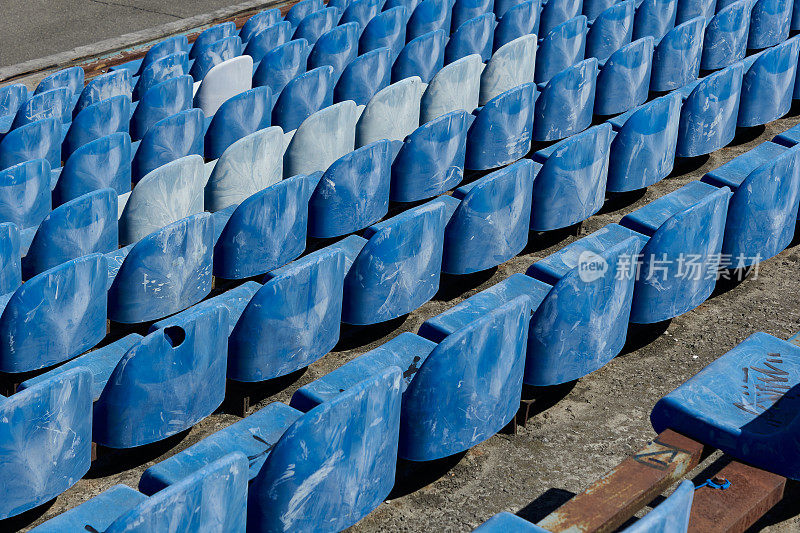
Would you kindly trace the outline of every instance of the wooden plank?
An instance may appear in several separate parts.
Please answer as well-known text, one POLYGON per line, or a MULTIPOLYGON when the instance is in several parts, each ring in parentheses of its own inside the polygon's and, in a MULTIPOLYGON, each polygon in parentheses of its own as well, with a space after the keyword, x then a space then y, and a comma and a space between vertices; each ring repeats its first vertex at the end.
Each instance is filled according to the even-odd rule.
POLYGON ((698 465, 704 446, 700 443, 671 430, 665 430, 636 454, 626 459, 611 471, 537 524, 553 533, 568 532, 609 532, 615 530, 666 489, 698 465))

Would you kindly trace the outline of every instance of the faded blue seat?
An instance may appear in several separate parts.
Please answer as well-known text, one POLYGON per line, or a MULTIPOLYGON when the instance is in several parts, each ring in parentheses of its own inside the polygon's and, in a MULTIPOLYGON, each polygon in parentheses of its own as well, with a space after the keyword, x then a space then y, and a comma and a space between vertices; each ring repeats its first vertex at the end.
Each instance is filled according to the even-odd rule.
POLYGON ((593 22, 600 14, 617 3, 615 0, 584 0, 581 13, 585 15, 589 22, 593 22))
POLYGON ((364 231, 365 238, 353 235, 343 241, 350 266, 345 278, 342 322, 350 324, 373 324, 390 320, 410 312, 432 298, 438 292, 445 226, 458 201, 450 197, 444 196, 408 210, 368 228, 364 231))
POLYGON ((677 89, 697 79, 700 68, 706 19, 702 17, 696 17, 673 28, 666 34, 656 48, 653 57, 653 68, 650 86, 651 90, 661 92, 677 89))
POLYGON ((509 423, 519 409, 530 308, 529 298, 521 296, 471 322, 437 343, 410 333, 404 333, 315 381, 300 388, 293 397, 291 404, 300 409, 308 409, 320 404, 324 405, 365 378, 393 367, 403 369, 399 456, 405 460, 426 461, 446 457, 466 450, 488 439, 509 423))
POLYGON ((203 80, 210 70, 215 66, 223 62, 238 56, 242 55, 243 47, 241 40, 236 34, 219 40, 208 45, 199 55, 195 57, 189 73, 195 81, 199 81, 203 80))
POLYGON ((339 102, 352 99, 358 105, 366 105, 377 92, 389 85, 392 71, 391 49, 384 47, 373 50, 355 58, 346 65, 334 88, 333 97, 333 102, 339 102))
MULTIPOLYGON (((495 0, 493 10, 498 19, 502 17, 508 10, 526 1, 532 1, 530 0, 495 0)), ((537 9, 538 14, 539 9, 537 9)))
POLYGON ((293 27, 297 27, 298 25, 306 16, 323 8, 323 0, 301 0, 292 6, 284 17, 284 19, 292 23, 293 27))
POLYGON ((84 108, 101 101, 112 97, 122 95, 131 99, 133 87, 130 71, 125 69, 113 71, 98 76, 89 81, 83 89, 73 111, 73 116, 77 116, 84 108))
POLYGON ((15 516, 49 501, 68 489, 87 473, 90 467, 92 435, 91 415, 92 409, 90 373, 84 369, 75 369, 6 398, 0 397, 0 416, 4 422, 0 426, 0 460, 3 465, 1 476, 3 498, 0 507, 0 519, 15 516))
POLYGON ((676 18, 675 24, 678 25, 696 17, 702 17, 708 21, 715 15, 717 3, 717 0, 680 0, 677 5, 676 18))
POLYGON ((204 155, 204 118, 201 110, 195 108, 183 111, 154 123, 144 136, 132 160, 132 178, 134 183, 138 182, 149 173, 159 167, 177 159, 193 154, 204 155))
POLYGON ((408 19, 406 31, 406 40, 410 41, 415 38, 434 31, 442 29, 449 36, 451 32, 452 10, 455 0, 422 0, 410 15, 408 19))
POLYGON ((232 453, 199 470, 186 478, 149 498, 126 485, 115 485, 91 499, 34 528, 35 533, 56 533, 79 530, 108 532, 147 531, 163 531, 167 530, 245 533, 248 460, 242 453, 232 453))
POLYGON ((729 204, 722 250, 722 263, 733 268, 743 268, 775 256, 788 246, 794 237, 800 193, 800 147, 787 148, 771 142, 765 142, 705 175, 703 181, 719 187, 728 187, 734 192, 729 204))
POLYGON ((191 76, 185 75, 166 80, 154 86, 141 97, 130 119, 130 132, 132 140, 141 140, 152 126, 158 122, 177 113, 191 109, 193 102, 193 82, 191 76))
POLYGON ((481 74, 481 85, 478 105, 483 106, 497 96, 521 85, 534 81, 535 60, 537 45, 536 37, 532 35, 525 35, 506 44, 494 53, 481 74))
POLYGON ((267 86, 272 90, 273 99, 277 99, 286 85, 293 79, 306 72, 308 58, 311 48, 306 39, 288 41, 286 44, 276 47, 265 54, 255 71, 253 81, 253 86, 267 86))
POLYGON ((800 5, 795 0, 792 14, 792 18, 790 28, 790 30, 800 30, 800 5))
POLYGON ((61 147, 62 133, 61 122, 54 117, 33 122, 12 130, 0 140, 0 170, 22 163, 38 159, 44 159, 50 164, 51 168, 57 168, 61 166, 61 147))
POLYGON ((765 124, 781 117, 788 113, 791 108, 796 79, 800 49, 800 38, 794 38, 745 59, 744 64, 745 72, 743 78, 737 122, 738 127, 748 127, 765 124))
POLYGON ((634 20, 633 41, 646 36, 652 36, 657 45, 667 32, 674 27, 677 13, 677 0, 636 0, 636 12, 634 20))
POLYGON ((281 21, 282 19, 281 13, 279 8, 273 8, 255 14, 249 18, 247 20, 239 31, 239 36, 245 44, 254 36, 258 34, 262 30, 267 28, 281 21))
POLYGON ((210 45, 220 40, 237 35, 237 30, 233 21, 228 21, 210 27, 205 30, 196 38, 189 51, 189 59, 195 59, 202 55, 210 45))
POLYGON ((331 105, 309 116, 294 132, 284 154, 284 178, 300 174, 309 175, 318 171, 326 171, 330 165, 344 155, 354 150, 355 146, 356 127, 360 112, 355 103, 349 100, 331 105))
POLYGON ((61 170, 55 187, 52 192, 52 202, 57 206, 95 190, 109 187, 115 190, 116 195, 121 195, 131 191, 131 142, 127 133, 117 132, 85 144, 73 152, 61 170))
POLYGON ((349 234, 367 227, 377 222, 387 214, 389 205, 389 193, 392 163, 397 147, 402 142, 383 139, 366 145, 347 154, 335 161, 324 173, 310 196, 308 207, 308 232, 313 237, 326 238, 349 234))
POLYGON ((275 48, 289 42, 292 38, 294 29, 289 21, 281 21, 263 29, 253 36, 246 44, 242 53, 253 58, 254 63, 260 62, 266 54, 275 48))
POLYGON ((259 275, 279 267, 300 256, 306 248, 306 234, 308 223, 308 199, 311 193, 311 185, 305 176, 295 176, 277 182, 252 195, 236 207, 225 224, 214 247, 214 275, 228 279, 242 279, 259 275))
POLYGON ((651 76, 654 67, 653 42, 652 37, 644 37, 620 48, 607 59, 600 69, 597 78, 597 83, 594 107, 594 115, 611 115, 625 112, 643 103, 647 100, 652 81, 651 76))
POLYGON ((405 45, 394 62, 392 68, 392 83, 413 76, 419 76, 424 83, 428 83, 433 77, 444 65, 444 54, 445 46, 448 36, 442 29, 426 33, 412 39, 405 45))
POLYGON ((359 53, 363 54, 377 48, 388 47, 391 51, 391 60, 395 60, 406 43, 406 21, 408 17, 408 13, 404 7, 395 7, 382 12, 370 20, 361 34, 359 41, 359 53))
POLYGON ((465 161, 467 132, 471 117, 464 111, 453 111, 421 126, 406 138, 392 165, 390 195, 392 200, 398 202, 413 202, 436 196, 458 185, 463 179, 465 161))
POLYGON ((752 8, 747 47, 751 49, 760 49, 774 46, 788 39, 794 0, 756 0, 752 8))
POLYGON ((330 7, 317 10, 309 14, 298 23, 291 39, 306 39, 312 47, 321 35, 334 28, 337 24, 341 15, 341 11, 334 7, 330 7))
POLYGON ((800 468, 797 439, 797 391, 800 380, 800 348, 790 342, 760 332, 754 334, 714 361, 694 376, 658 401, 651 412, 651 422, 657 432, 669 428, 721 450, 725 453, 755 466, 795 480, 800 478, 800 468))
POLYGON ((616 51, 632 41, 635 10, 635 0, 624 0, 611 6, 598 15, 587 31, 585 57, 595 57, 600 61, 605 61, 616 51))
POLYGON ((224 102, 217 111, 211 120, 206 131, 204 141, 204 154, 207 159, 218 159, 226 149, 236 141, 259 130, 269 127, 271 122, 272 96, 269 87, 257 87, 232 97, 224 102))
POLYGON ((117 132, 128 133, 131 119, 131 100, 126 96, 122 95, 106 99, 86 107, 76 116, 65 136, 62 145, 62 157, 65 162, 79 148, 90 142, 117 132))
POLYGON ((421 100, 425 87, 419 77, 413 76, 394 83, 377 92, 366 105, 359 118, 356 129, 356 139, 355 146, 360 147, 382 139, 387 139, 391 141, 402 141, 419 127, 421 100))
POLYGON ((279 127, 267 127, 245 136, 232 143, 215 162, 206 165, 205 170, 206 176, 204 208, 209 211, 216 212, 243 201, 247 198, 282 179, 283 171, 284 135, 279 127))
POLYGON ((72 119, 72 107, 73 103, 69 89, 65 87, 61 87, 37 94, 25 101, 19 108, 12 124, 12 130, 19 127, 42 119, 53 118, 57 119, 59 123, 68 126, 72 119))
POLYGON ((132 99, 136 101, 140 100, 150 89, 159 84, 172 78, 188 75, 190 72, 189 57, 185 51, 163 57, 153 62, 144 68, 135 85, 132 94, 132 99))
POLYGON ((187 308, 204 298, 211 291, 214 232, 213 221, 210 214, 198 213, 174 222, 146 236, 132 246, 109 254, 108 293, 108 318, 121 323, 138 323, 158 319, 187 308), (118 264, 119 257, 125 258, 118 264))
POLYGON ((539 85, 539 95, 536 102, 533 131, 533 139, 537 141, 559 140, 584 130, 591 124, 595 100, 598 63, 595 58, 589 58, 574 65, 557 74, 543 86, 539 85))
POLYGON ((501 15, 497 13, 497 3, 495 12, 499 19, 495 28, 493 40, 493 49, 497 50, 505 44, 525 35, 534 34, 538 34, 539 30, 539 18, 540 4, 539 0, 527 0, 527 1, 519 3, 508 9, 501 15))
POLYGON ((726 67, 745 58, 746 54, 751 12, 754 4, 753 0, 739 0, 724 7, 711 18, 706 27, 701 64, 701 70, 714 70, 726 67))
POLYGON ((497 23, 493 13, 489 12, 465 22, 452 33, 445 49, 445 64, 449 64, 458 59, 474 54, 480 55, 482 61, 488 61, 492 55, 492 50, 494 31, 497 23))
POLYGON ((48 75, 39 82, 33 94, 37 95, 50 90, 63 87, 68 89, 72 106, 76 104, 79 96, 84 87, 85 77, 84 69, 80 66, 75 66, 60 70, 48 75))
POLYGON ((730 143, 735 136, 741 93, 744 68, 741 62, 727 67, 681 89, 684 99, 681 115, 676 155, 683 157, 692 157, 710 153, 730 143))
POLYGON ((272 111, 272 123, 279 126, 286 132, 297 129, 304 120, 314 113, 332 104, 334 81, 334 69, 329 64, 308 71, 289 81, 279 95, 272 111))
POLYGON ((445 232, 442 271, 451 274, 468 274, 488 269, 503 263, 523 250, 528 241, 533 183, 533 161, 524 159, 509 166, 491 173, 454 191, 453 196, 461 201, 448 222, 445 232))
POLYGON ((232 58, 215 65, 205 76, 194 94, 193 105, 201 110, 206 118, 213 116, 224 103, 229 99, 252 88, 253 59, 249 56, 244 55, 232 58))
POLYGON ((447 113, 461 110, 470 113, 478 107, 480 94, 481 74, 484 68, 480 56, 473 54, 457 60, 443 67, 439 72, 435 74, 422 96, 420 121, 423 125, 447 113))
POLYGON ((0 320, 0 371, 11 373, 26 372, 43 368, 64 362, 90 349, 103 339, 106 333, 107 287, 107 261, 102 254, 91 254, 62 264, 35 276, 23 284, 7 299, 0 320))
POLYGON ((454 31, 467 21, 485 14, 494 12, 494 0, 456 0, 452 7, 451 24, 454 31))
POLYGON ((204 186, 206 181, 202 156, 192 155, 177 159, 158 168, 139 181, 128 197, 119 220, 119 237, 121 246, 137 242, 145 236, 167 225, 190 215, 203 211, 204 186))
POLYGON ((533 130, 533 123, 536 95, 536 87, 532 82, 515 87, 495 97, 474 113, 475 117, 468 129, 466 140, 465 169, 482 170, 500 167, 524 157, 530 150, 533 130))
POLYGON ((153 45, 146 53, 143 58, 130 61, 120 65, 110 66, 109 71, 122 70, 128 70, 132 76, 139 74, 145 67, 161 58, 172 54, 184 52, 188 53, 190 48, 186 35, 178 35, 160 41, 153 45))
POLYGON ((22 272, 25 279, 29 278, 75 258, 94 253, 106 253, 118 249, 117 202, 117 193, 112 189, 107 188, 93 191, 61 205, 49 213, 37 228, 31 228, 23 233, 23 241, 27 237, 25 233, 32 234, 26 254, 22 260, 22 272))
POLYGON ((791 128, 787 130, 782 133, 775 136, 772 140, 772 142, 785 146, 790 147, 794 146, 800 142, 800 125, 791 128))
POLYGON ((609 120, 616 134, 611 143, 608 176, 606 188, 607 192, 620 193, 636 190, 647 187, 667 177, 673 171, 682 101, 680 94, 674 92, 647 103, 609 120))
POLYGON ((421 0, 386 0, 383 4, 382 10, 386 10, 390 9, 394 7, 402 7, 406 8, 408 16, 412 13, 421 0))
POLYGON ((356 0, 349 3, 343 10, 342 16, 339 22, 340 25, 352 22, 356 22, 361 29, 365 28, 369 21, 377 15, 385 4, 385 0, 356 0))
POLYGON ((51 209, 50 186, 50 165, 44 159, 35 159, 30 161, 14 165, 0 172, 0 222, 11 222, 21 229, 38 226, 51 209))
POLYGON ((336 84, 346 66, 358 56, 360 28, 356 22, 341 24, 321 35, 315 44, 308 58, 308 69, 329 65, 334 68, 333 79, 336 84))
POLYGON ((14 223, 0 223, 0 301, 6 301, 10 295, 21 285, 20 238, 20 230, 14 223))
POLYGON ((650 238, 643 249, 640 270, 636 283, 630 321, 634 323, 654 323, 664 321, 680 315, 698 306, 711 295, 715 287, 729 200, 732 193, 728 187, 719 188, 697 181, 693 181, 629 214, 622 219, 621 224, 650 238))
POLYGON ((589 129, 534 153, 533 160, 538 163, 535 174, 530 229, 537 231, 547 231, 567 227, 580 222, 599 211, 604 201, 612 131, 610 124, 606 123, 589 129))
POLYGON ((540 23, 540 34, 546 35, 560 24, 581 14, 583 4, 583 0, 548 0, 541 4, 540 23))
POLYGON ((353 525, 379 505, 388 495, 394 483, 400 419, 400 397, 401 377, 399 368, 389 368, 372 376, 305 414, 281 403, 271 404, 245 419, 210 436, 182 452, 147 469, 139 487, 148 494, 173 484, 222 455, 241 450, 249 456, 251 481, 247 509, 248 532, 313 530, 324 524, 335 532, 353 525))
POLYGON ((2 136, 10 130, 15 116, 19 108, 28 99, 28 91, 26 86, 22 84, 13 84, 0 87, 0 140, 2 140, 2 136))
POLYGON ((586 16, 580 15, 564 22, 555 27, 540 40, 536 59, 535 82, 540 83, 546 83, 560 72, 584 59, 585 53, 587 26, 586 16))

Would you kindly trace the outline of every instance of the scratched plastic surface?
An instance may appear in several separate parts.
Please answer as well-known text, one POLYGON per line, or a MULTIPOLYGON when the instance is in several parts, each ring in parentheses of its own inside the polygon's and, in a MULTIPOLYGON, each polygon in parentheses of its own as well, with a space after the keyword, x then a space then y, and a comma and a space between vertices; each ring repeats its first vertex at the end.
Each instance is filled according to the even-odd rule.
POLYGON ((660 92, 673 90, 684 86, 698 77, 700 68, 706 19, 702 17, 697 17, 678 25, 667 33, 656 48, 653 57, 653 70, 650 84, 651 90, 660 92))
POLYGON ((308 58, 308 68, 311 69, 326 65, 332 66, 334 70, 333 77, 334 83, 338 80, 346 65, 358 56, 358 44, 360 29, 357 23, 352 22, 337 26, 323 34, 315 44, 308 58))
POLYGON ((479 105, 484 106, 492 99, 501 94, 518 86, 534 81, 535 62, 537 47, 536 35, 525 35, 508 43, 496 50, 487 64, 481 76, 481 84, 479 100, 479 105))
POLYGON ((34 92, 35 95, 57 88, 63 87, 69 89, 70 99, 73 106, 77 103, 77 99, 83 89, 85 80, 85 73, 83 68, 79 66, 75 66, 60 70, 48 75, 39 82, 34 92))
POLYGON ((306 71, 307 61, 311 48, 307 41, 303 39, 290 41, 267 52, 260 61, 253 75, 253 86, 266 86, 271 89, 273 97, 276 99, 286 85, 293 79, 306 71))
POLYGON ((135 184, 144 178, 147 174, 160 167, 183 157, 196 154, 202 157, 204 141, 204 118, 202 112, 196 108, 180 112, 156 123, 148 130, 137 149, 132 161, 132 177, 135 184))
POLYGON ((604 9, 593 22, 587 33, 586 44, 586 57, 594 57, 603 62, 615 51, 632 41, 635 7, 635 0, 624 0, 604 9))
POLYGON ((11 222, 15 224, 21 229, 38 226, 51 209, 51 201, 49 188, 50 174, 50 165, 43 159, 36 159, 12 166, 0 172, 0 222, 11 222))
POLYGON ((330 30, 337 25, 341 14, 340 10, 334 7, 329 7, 311 13, 300 21, 291 39, 305 39, 313 46, 321 35, 330 30))
POLYGON ((229 21, 208 28, 201 33, 196 39, 192 45, 189 52, 189 58, 194 59, 201 55, 209 46, 218 41, 236 34, 236 28, 233 22, 229 21))
POLYGON ((318 171, 324 171, 339 158, 353 150, 355 146, 355 132, 360 113, 358 108, 353 101, 344 101, 325 108, 308 117, 296 130, 286 150, 284 158, 284 178, 300 174, 308 175, 318 171))
POLYGON ((364 53, 384 46, 390 49, 392 62, 396 59, 406 42, 406 36, 408 13, 405 7, 399 6, 385 10, 370 20, 362 32, 359 41, 359 53, 364 53))
POLYGON ((366 105, 376 93, 388 86, 390 82, 392 65, 391 58, 391 52, 389 48, 383 47, 368 52, 356 58, 346 65, 334 89, 334 101, 339 102, 352 99, 358 105, 366 105))
POLYGON ((794 0, 756 0, 752 9, 747 48, 754 49, 761 49, 776 45, 788 39, 794 0))
POLYGON ((473 54, 481 56, 481 61, 488 61, 492 54, 493 46, 493 35, 496 24, 495 15, 490 12, 466 21, 457 28, 451 35, 445 49, 445 63, 449 64, 458 59, 473 54))
POLYGON ((585 16, 580 15, 558 25, 543 36, 539 43, 539 48, 537 52, 535 71, 535 82, 540 83, 546 83, 560 72, 582 60, 585 56, 587 21, 585 16))
POLYGON ((252 88, 253 59, 249 56, 245 55, 231 58, 217 64, 211 68, 203 79, 194 97, 194 106, 200 109, 206 118, 215 115, 222 104, 236 95, 252 88))
POLYGON ((541 20, 540 25, 540 34, 545 35, 560 24, 581 14, 583 2, 582 0, 549 0, 546 2, 542 3, 542 8, 540 16, 541 20))
POLYGON ((666 35, 668 31, 674 27, 677 13, 677 0, 637 0, 636 11, 634 22, 633 40, 646 36, 652 36, 657 44, 666 35))
POLYGON ((5 135, 0 142, 0 171, 15 165, 37 159, 46 159, 52 168, 57 168, 61 166, 61 146, 62 130, 60 121, 54 117, 33 122, 17 128, 5 135))
POLYGON ((356 146, 360 147, 382 139, 387 139, 391 141, 402 141, 419 127, 420 121, 420 105, 425 86, 419 77, 413 76, 394 83, 377 92, 366 105, 358 121, 356 131, 356 146))
POLYGON ((169 79, 152 87, 139 101, 130 119, 130 133, 133 140, 140 140, 155 123, 182 111, 189 110, 193 105, 193 82, 191 76, 186 75, 169 79))
POLYGON ((72 119, 72 101, 70 92, 65 86, 40 93, 33 96, 20 106, 12 124, 12 129, 39 120, 47 118, 55 118, 64 124, 69 124, 72 119))
POLYGON ((539 21, 540 4, 539 0, 531 0, 519 3, 509 8, 502 14, 496 10, 500 2, 496 2, 495 12, 499 19, 494 34, 493 47, 496 51, 502 46, 520 37, 530 34, 538 34, 539 30, 539 21))
POLYGON ((385 6, 385 0, 356 0, 345 4, 347 5, 343 10, 342 16, 339 23, 341 25, 351 22, 356 22, 362 28, 366 27, 367 23, 380 12, 383 6, 385 6))
POLYGON ((284 17, 284 19, 292 23, 295 28, 306 16, 323 8, 323 0, 302 0, 292 6, 284 17))
POLYGON ((421 123, 426 123, 447 113, 460 110, 470 113, 478 106, 479 100, 481 74, 484 68, 479 55, 469 55, 444 66, 433 78, 424 93, 421 104, 421 123))
POLYGON ((131 155, 131 142, 127 133, 117 132, 90 142, 77 149, 65 163, 52 194, 53 204, 57 206, 98 189, 107 188, 112 188, 118 196, 131 190, 131 170, 130 165, 131 155))
POLYGON ((131 100, 126 96, 117 96, 99 102, 83 109, 74 119, 64 139, 62 146, 62 159, 66 161, 77 149, 90 142, 117 132, 128 133, 131 116, 131 100))
POLYGON ((451 32, 452 16, 452 7, 456 0, 422 0, 410 15, 408 19, 406 31, 406 40, 410 40, 430 32, 436 31, 442 29, 448 36, 451 32))
POLYGON ((451 24, 454 31, 469 20, 483 15, 487 13, 492 13, 494 6, 494 0, 456 0, 452 8, 452 20, 451 24))
POLYGON ((598 115, 610 115, 625 112, 646 101, 649 94, 653 64, 653 45, 652 38, 645 37, 623 47, 612 54, 599 71, 597 79, 597 86, 594 107, 594 113, 598 115))
POLYGON ((783 116, 790 111, 794 91, 800 50, 800 38, 794 38, 745 60, 745 67, 752 61, 743 78, 737 123, 738 127, 748 127, 765 124, 783 116))
POLYGON ((294 30, 290 22, 286 21, 281 21, 271 25, 263 29, 251 37, 244 48, 243 53, 253 58, 253 62, 257 63, 262 60, 265 55, 275 48, 290 41, 294 32, 294 30))
POLYGON ((304 120, 314 113, 331 105, 334 85, 334 68, 328 65, 307 71, 287 83, 278 97, 273 109, 272 116, 273 124, 279 126, 287 132, 298 128, 304 120))
POLYGON ((7 301, 7 295, 14 292, 19 286, 21 282, 20 243, 20 233, 18 227, 12 223, 0 223, 0 298, 7 301))
POLYGON ((257 87, 238 94, 225 101, 220 107, 212 119, 205 134, 204 149, 204 154, 207 159, 216 159, 221 157, 227 148, 240 139, 257 131, 270 127, 271 121, 272 95, 270 89, 266 87, 257 87))
POLYGON ((392 65, 392 82, 396 82, 412 76, 419 76, 423 82, 428 83, 444 64, 444 52, 447 35, 444 30, 435 30, 421 35, 411 40, 405 45, 392 65))
POLYGON ((535 106, 533 139, 539 141, 550 141, 562 139, 584 130, 591 124, 596 92, 596 82, 598 71, 597 59, 591 58, 574 65, 553 76, 545 86, 539 86, 540 93, 535 106))
POLYGON ((187 52, 180 52, 160 58, 144 68, 135 85, 132 94, 132 100, 139 100, 153 87, 169 79, 190 74, 189 58, 187 52))
POLYGON ((0 88, 0 134, 6 134, 10 129, 15 115, 20 106, 28 99, 28 90, 26 86, 22 84, 11 84, 0 88))
POLYGON ((118 70, 102 74, 89 81, 84 88, 73 111, 74 117, 86 107, 102 100, 121 95, 131 97, 133 88, 130 71, 126 70, 118 70))
POLYGON ((713 16, 706 27, 702 53, 701 68, 705 70, 710 70, 722 68, 744 59, 747 49, 747 44, 751 12, 754 4, 753 0, 739 0, 724 7, 713 16))

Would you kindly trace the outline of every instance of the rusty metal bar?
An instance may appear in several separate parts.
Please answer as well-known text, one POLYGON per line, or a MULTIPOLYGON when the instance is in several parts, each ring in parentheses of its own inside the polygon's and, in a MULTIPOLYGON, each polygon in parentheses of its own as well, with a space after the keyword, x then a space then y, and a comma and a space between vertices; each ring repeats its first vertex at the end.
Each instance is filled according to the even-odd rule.
POLYGON ((537 524, 551 532, 612 532, 676 481, 680 479, 699 464, 704 445, 671 430, 666 430, 633 456, 626 459, 614 469, 537 524))

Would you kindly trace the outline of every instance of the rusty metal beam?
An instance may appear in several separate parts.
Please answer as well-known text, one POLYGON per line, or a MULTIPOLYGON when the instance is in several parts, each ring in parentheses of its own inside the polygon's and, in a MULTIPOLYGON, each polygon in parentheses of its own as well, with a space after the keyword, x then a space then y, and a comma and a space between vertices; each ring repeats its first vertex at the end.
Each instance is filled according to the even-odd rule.
POLYGON ((731 483, 730 487, 724 490, 714 489, 707 486, 695 490, 688 532, 693 533, 742 533, 753 524, 782 499, 786 481, 784 477, 734 461, 723 468, 715 477, 728 479, 731 483))
POLYGON ((611 471, 537 524, 553 533, 568 532, 594 532, 603 533, 613 531, 634 515, 640 509, 699 464, 704 447, 701 443, 667 429, 633 456, 626 459, 611 471))

